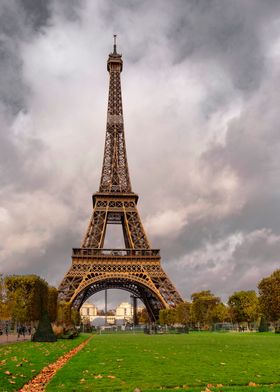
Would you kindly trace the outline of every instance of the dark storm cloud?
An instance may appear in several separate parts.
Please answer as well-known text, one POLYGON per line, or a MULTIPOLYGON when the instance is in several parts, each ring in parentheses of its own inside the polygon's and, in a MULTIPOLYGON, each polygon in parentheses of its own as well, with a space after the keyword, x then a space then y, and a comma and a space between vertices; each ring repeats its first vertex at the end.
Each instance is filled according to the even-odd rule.
POLYGON ((51 14, 50 9, 51 0, 22 0, 21 2, 25 15, 27 22, 27 24, 30 24, 35 30, 39 28, 40 28, 46 24, 51 14))
POLYGON ((210 58, 220 64, 226 71, 230 73, 236 88, 247 91, 257 88, 265 74, 264 69, 265 63, 262 38, 265 33, 266 26, 270 21, 275 12, 279 11, 280 4, 276 2, 246 1, 222 2, 217 0, 209 1, 179 1, 180 12, 174 13, 175 20, 170 26, 169 35, 174 53, 174 62, 180 62, 189 57, 193 62, 201 62, 210 58))
POLYGON ((2 106, 3 105, 10 108, 13 112, 17 112, 23 105, 24 97, 26 90, 21 78, 21 70, 22 62, 19 53, 19 40, 25 36, 26 31, 19 13, 19 6, 18 8, 12 0, 12 2, 4 1, 0 7, 0 60, 1 68, 0 77, 1 99, 2 106))
POLYGON ((50 2, 43 0, 34 1, 28 0, 19 1, 15 0, 3 0, 0 5, 0 61, 1 67, 0 78, 1 102, 8 107, 15 113, 21 109, 24 105, 25 97, 28 91, 27 87, 22 80, 22 61, 20 49, 21 42, 32 38, 34 31, 45 25, 49 16, 48 6, 50 2))

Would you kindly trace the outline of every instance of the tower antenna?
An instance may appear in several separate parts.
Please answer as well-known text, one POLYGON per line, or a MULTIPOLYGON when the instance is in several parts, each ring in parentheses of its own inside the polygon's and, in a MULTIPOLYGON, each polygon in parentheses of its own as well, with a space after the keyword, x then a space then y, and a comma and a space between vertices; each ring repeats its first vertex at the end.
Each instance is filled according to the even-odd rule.
POLYGON ((116 40, 117 36, 118 35, 114 34, 114 52, 112 53, 116 54, 117 53, 116 48, 116 40))

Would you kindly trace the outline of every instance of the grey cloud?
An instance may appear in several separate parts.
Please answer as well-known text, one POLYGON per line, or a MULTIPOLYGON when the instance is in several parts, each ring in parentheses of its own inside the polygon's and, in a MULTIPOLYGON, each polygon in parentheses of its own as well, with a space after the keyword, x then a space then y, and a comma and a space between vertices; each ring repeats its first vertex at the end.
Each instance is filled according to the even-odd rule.
POLYGON ((1 69, 0 76, 1 98, 2 105, 8 106, 12 111, 14 113, 18 112, 24 104, 24 97, 26 93, 26 86, 22 83, 21 74, 22 62, 19 53, 19 37, 23 38, 25 35, 25 29, 21 19, 18 7, 15 6, 14 2, 9 3, 5 2, 0 7, 0 59, 1 69))
POLYGON ((32 38, 33 33, 40 28, 45 25, 49 17, 49 1, 40 0, 36 1, 28 0, 21 1, 13 0, 3 0, 0 6, 0 64, 1 68, 0 77, 1 99, 2 103, 10 108, 14 114, 26 107, 25 102, 28 92, 28 88, 22 79, 21 43, 32 38))
POLYGON ((22 5, 25 12, 27 23, 32 25, 32 27, 36 30, 40 28, 45 25, 48 21, 50 17, 51 13, 50 7, 52 2, 51 0, 22 0, 22 5))
POLYGON ((30 191, 37 188, 46 186, 47 179, 46 174, 43 168, 39 170, 33 170, 35 166, 40 164, 42 155, 45 148, 40 140, 32 137, 27 137, 21 141, 20 137, 16 142, 16 138, 10 124, 7 121, 5 113, 1 113, 2 127, 0 134, 0 181, 2 194, 7 187, 8 192, 12 190, 16 193, 30 191))
POLYGON ((195 62, 202 62, 206 59, 219 63, 223 69, 228 71, 236 88, 246 91, 258 88, 262 78, 265 74, 265 61, 263 49, 266 24, 271 23, 271 19, 276 18, 279 11, 279 3, 270 1, 270 6, 266 3, 259 1, 253 3, 249 1, 237 1, 229 3, 222 3, 217 0, 212 1, 188 2, 180 2, 180 13, 175 13, 175 21, 170 26, 169 34, 174 52, 174 62, 183 61, 188 58, 195 62))
POLYGON ((2 187, 14 177, 15 173, 14 168, 19 166, 19 162, 16 150, 15 148, 9 139, 7 133, 8 132, 7 128, 3 129, 5 127, 2 120, 2 130, 0 134, 0 152, 1 150, 0 161, 1 164, 0 169, 1 174, 0 183, 2 187))
POLYGON ((268 275, 274 270, 279 267, 278 254, 279 254, 280 238, 268 230, 261 230, 252 232, 247 235, 242 236, 240 241, 231 250, 230 241, 225 240, 221 248, 215 244, 207 257, 208 251, 204 245, 198 251, 185 256, 184 261, 178 262, 173 260, 174 264, 172 268, 169 263, 165 265, 166 270, 172 274, 180 291, 185 298, 189 298, 193 292, 205 289, 210 289, 218 295, 222 297, 223 301, 227 301, 228 296, 235 291, 241 290, 256 289, 258 283, 263 277, 268 275))

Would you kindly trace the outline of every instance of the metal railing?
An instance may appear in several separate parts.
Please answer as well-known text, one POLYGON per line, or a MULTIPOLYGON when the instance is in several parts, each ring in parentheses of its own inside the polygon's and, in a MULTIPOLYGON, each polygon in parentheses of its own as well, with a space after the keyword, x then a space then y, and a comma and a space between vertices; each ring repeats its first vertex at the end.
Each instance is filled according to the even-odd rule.
POLYGON ((133 257, 137 256, 144 257, 149 257, 160 256, 160 250, 158 249, 113 249, 91 248, 74 248, 72 254, 72 255, 77 257, 98 256, 110 256, 129 257, 133 257))

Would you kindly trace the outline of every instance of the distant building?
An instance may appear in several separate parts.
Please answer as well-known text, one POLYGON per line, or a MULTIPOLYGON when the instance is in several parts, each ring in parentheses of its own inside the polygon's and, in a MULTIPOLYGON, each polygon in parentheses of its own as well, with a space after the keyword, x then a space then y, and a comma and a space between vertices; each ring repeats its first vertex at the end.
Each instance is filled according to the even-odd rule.
POLYGON ((97 315, 97 308, 95 305, 85 302, 80 309, 81 320, 87 320, 91 322, 94 320, 97 315))
POLYGON ((122 302, 121 304, 117 306, 116 310, 116 314, 115 316, 116 320, 123 320, 127 322, 133 322, 133 307, 130 303, 126 302, 122 302))
POLYGON ((93 325, 99 327, 103 325, 125 325, 128 323, 133 323, 133 306, 127 302, 123 302, 117 306, 114 316, 112 313, 106 316, 104 314, 98 314, 98 310, 96 306, 92 304, 85 302, 82 306, 80 310, 81 320, 83 322, 89 322, 93 325))

